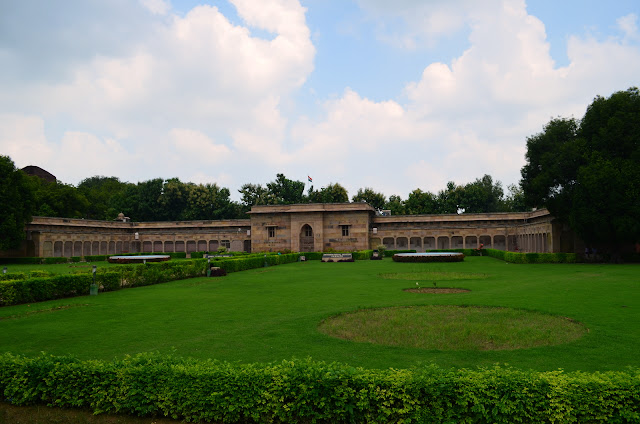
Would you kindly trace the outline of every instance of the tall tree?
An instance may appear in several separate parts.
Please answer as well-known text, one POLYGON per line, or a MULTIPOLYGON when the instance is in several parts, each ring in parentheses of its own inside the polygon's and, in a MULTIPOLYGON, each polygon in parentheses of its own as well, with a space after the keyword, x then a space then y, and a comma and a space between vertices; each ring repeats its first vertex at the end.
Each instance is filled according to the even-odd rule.
POLYGON ((361 187, 356 194, 352 198, 352 202, 365 202, 367 203, 376 209, 383 209, 386 202, 386 197, 381 193, 376 192, 371 188, 367 187, 363 189, 361 187))
POLYGON ((402 198, 398 195, 391 195, 388 200, 384 205, 384 209, 390 210, 392 215, 402 215, 407 214, 406 206, 406 202, 402 200, 402 198))
POLYGON ((561 119, 552 120, 543 131, 527 140, 527 163, 522 169, 522 185, 528 206, 546 206, 550 212, 570 225, 587 243, 605 245, 615 254, 621 244, 640 242, 640 157, 640 92, 636 87, 612 94, 609 98, 596 97, 579 123, 573 120, 561 119))
POLYGON ((309 189, 307 197, 310 203, 345 203, 349 201, 349 199, 347 191, 344 187, 337 183, 331 183, 326 187, 324 187, 317 191, 314 190, 312 185, 309 189))
POLYGON ((407 214, 431 214, 438 213, 438 203, 437 198, 432 192, 424 192, 420 189, 414 189, 409 195, 405 203, 407 214))
POLYGON ((453 214, 461 212, 462 194, 465 186, 458 186, 452 181, 448 181, 446 189, 439 191, 437 197, 437 213, 442 214, 453 214))
POLYGON ((123 183, 116 177, 94 176, 85 179, 81 181, 77 188, 80 193, 85 196, 89 203, 86 218, 90 219, 107 220, 115 219, 120 211, 113 207, 112 200, 126 189, 128 183, 123 183))
POLYGON ((277 174, 276 180, 267 184, 267 188, 270 194, 273 198, 276 204, 286 204, 303 203, 305 199, 304 196, 304 189, 305 183, 301 181, 297 181, 286 178, 283 174, 277 174))
POLYGON ((57 182, 47 182, 35 176, 28 176, 29 183, 34 193, 35 198, 34 202, 35 204, 34 215, 42 216, 72 218, 85 218, 89 209, 89 202, 85 196, 74 186, 57 182))
POLYGON ((475 180, 474 182, 466 184, 461 192, 459 208, 466 213, 481 213, 494 212, 500 210, 504 194, 500 180, 494 183, 491 175, 484 175, 483 177, 475 180))
POLYGON ((25 237, 24 227, 31 219, 34 207, 34 196, 26 175, 20 170, 16 168, 12 160, 7 156, 0 156, 0 250, 4 250, 18 248, 21 242, 25 237))

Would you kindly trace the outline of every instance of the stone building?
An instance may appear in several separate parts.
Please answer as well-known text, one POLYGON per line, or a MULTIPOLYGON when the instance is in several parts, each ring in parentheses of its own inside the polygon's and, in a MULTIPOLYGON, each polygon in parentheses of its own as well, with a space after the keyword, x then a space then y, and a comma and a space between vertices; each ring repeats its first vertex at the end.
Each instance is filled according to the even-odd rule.
POLYGON ((26 226, 27 240, 21 252, 22 255, 39 257, 104 255, 145 252, 151 253, 213 251, 222 246, 231 251, 263 252, 288 250, 296 252, 338 250, 364 250, 383 245, 388 249, 415 249, 419 252, 434 249, 476 248, 481 244, 486 248, 526 252, 579 252, 584 248, 571 232, 544 209, 531 212, 471 214, 382 216, 366 203, 341 203, 337 204, 311 204, 254 206, 250 212, 250 219, 209 221, 133 222, 123 219, 113 221, 36 217, 26 226))

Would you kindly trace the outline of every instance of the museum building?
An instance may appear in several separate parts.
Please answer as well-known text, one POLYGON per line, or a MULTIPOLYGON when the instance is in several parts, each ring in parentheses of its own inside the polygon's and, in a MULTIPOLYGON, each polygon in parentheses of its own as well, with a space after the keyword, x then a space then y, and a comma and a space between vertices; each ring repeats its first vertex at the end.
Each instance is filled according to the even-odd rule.
POLYGON ((221 246, 231 251, 264 252, 288 251, 299 252, 366 250, 382 245, 389 249, 414 249, 420 252, 436 249, 485 248, 524 252, 571 252, 580 251, 579 243, 567 226, 560 223, 544 209, 527 212, 488 213, 476 214, 404 215, 394 216, 377 210, 365 203, 334 203, 324 204, 261 205, 252 207, 249 219, 206 221, 132 222, 122 214, 114 221, 36 217, 26 226, 26 242, 20 252, 13 252, 25 256, 48 257, 63 257, 133 253, 151 253, 216 251, 221 246))

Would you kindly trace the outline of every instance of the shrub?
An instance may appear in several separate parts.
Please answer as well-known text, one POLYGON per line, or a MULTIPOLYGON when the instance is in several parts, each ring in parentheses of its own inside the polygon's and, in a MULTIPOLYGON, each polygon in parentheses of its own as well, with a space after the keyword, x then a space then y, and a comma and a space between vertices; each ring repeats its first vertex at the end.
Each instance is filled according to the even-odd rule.
POLYGON ((141 354, 110 362, 43 355, 32 358, 5 353, 0 356, 0 389, 4 398, 14 405, 45 404, 58 407, 88 408, 97 413, 123 413, 142 417, 165 416, 189 422, 249 423, 254 422, 386 422, 475 423, 552 422, 627 423, 640 421, 640 371, 593 373, 536 372, 497 367, 473 370, 440 369, 435 365, 407 370, 399 369, 370 370, 337 363, 316 362, 309 359, 266 364, 246 364, 173 358, 152 354, 141 354))
POLYGON ((512 263, 577 263, 577 255, 574 253, 525 253, 504 251, 495 249, 485 249, 486 255, 512 263))
POLYGON ((69 262, 69 259, 65 257, 48 257, 46 258, 42 258, 42 263, 45 264, 54 264, 65 263, 69 262))
POLYGON ((1 258, 0 259, 0 264, 40 264, 42 260, 42 258, 38 257, 17 257, 13 258, 3 257, 1 258))

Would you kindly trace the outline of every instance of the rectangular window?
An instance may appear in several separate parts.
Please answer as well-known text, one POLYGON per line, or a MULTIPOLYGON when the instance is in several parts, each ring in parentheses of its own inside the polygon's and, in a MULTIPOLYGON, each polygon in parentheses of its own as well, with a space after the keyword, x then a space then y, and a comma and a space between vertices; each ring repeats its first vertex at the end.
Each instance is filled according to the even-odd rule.
POLYGON ((268 238, 275 238, 276 234, 276 227, 268 227, 268 238))
POLYGON ((348 237, 349 235, 349 225, 341 225, 342 232, 342 236, 344 237, 348 237))
POLYGON ((221 240, 220 245, 221 247, 225 247, 227 250, 230 249, 230 241, 228 240, 221 240))

